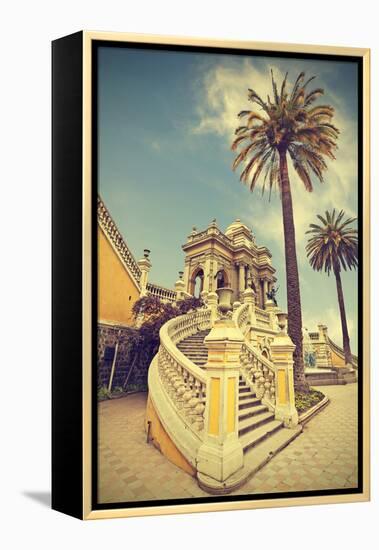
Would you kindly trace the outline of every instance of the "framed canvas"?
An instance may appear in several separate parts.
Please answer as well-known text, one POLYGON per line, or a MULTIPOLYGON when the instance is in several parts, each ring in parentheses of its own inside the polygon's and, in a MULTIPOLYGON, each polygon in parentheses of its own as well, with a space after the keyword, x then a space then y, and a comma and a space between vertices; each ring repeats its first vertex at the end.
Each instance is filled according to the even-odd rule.
POLYGON ((210 40, 84 31, 53 41, 53 400, 52 497, 54 509, 84 519, 362 501, 369 497, 369 49, 210 40))

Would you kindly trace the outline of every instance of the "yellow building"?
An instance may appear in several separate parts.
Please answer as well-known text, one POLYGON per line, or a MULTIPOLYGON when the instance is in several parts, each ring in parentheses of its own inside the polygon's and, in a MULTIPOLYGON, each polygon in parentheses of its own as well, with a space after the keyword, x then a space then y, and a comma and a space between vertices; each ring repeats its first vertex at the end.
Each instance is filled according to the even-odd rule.
POLYGON ((129 325, 133 323, 132 307, 139 298, 141 293, 140 281, 141 275, 141 270, 101 199, 98 198, 98 318, 99 322, 129 325))
POLYGON ((174 302, 176 298, 176 291, 148 282, 148 276, 151 266, 148 249, 144 251, 144 257, 137 262, 125 240, 118 229, 103 201, 98 197, 97 215, 98 227, 97 233, 98 243, 98 322, 109 324, 131 325, 134 321, 132 311, 134 303, 142 296, 150 294, 155 295, 164 301, 174 302))
POLYGON ((214 219, 205 230, 198 231, 195 227, 182 248, 185 253, 184 290, 190 295, 213 292, 218 288, 225 286, 232 288, 233 292, 232 302, 242 299, 243 293, 250 284, 255 293, 258 306, 265 310, 268 293, 276 283, 275 271, 271 261, 271 253, 267 247, 258 245, 251 230, 237 218, 223 233, 218 227, 214 219))

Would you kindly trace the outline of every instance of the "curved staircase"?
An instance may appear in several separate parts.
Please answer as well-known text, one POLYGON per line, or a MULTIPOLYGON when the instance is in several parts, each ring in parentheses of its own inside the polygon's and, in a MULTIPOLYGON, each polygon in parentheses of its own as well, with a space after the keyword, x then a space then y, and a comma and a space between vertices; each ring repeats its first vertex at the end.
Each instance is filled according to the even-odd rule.
MULTIPOLYGON (((267 405, 262 404, 262 400, 258 398, 248 385, 241 374, 239 378, 238 407, 239 411, 238 416, 238 435, 240 439, 244 453, 246 453, 279 430, 283 428, 283 422, 276 420, 274 412, 270 411, 267 405)), ((189 336, 177 343, 177 348, 189 359, 195 364, 202 368, 206 367, 208 356, 208 351, 204 341, 205 337, 209 334, 210 329, 206 329, 189 336)))
MULTIPOLYGON (((216 408, 212 405, 212 380, 218 376, 214 363, 219 364, 221 369, 219 383, 223 383, 222 369, 227 368, 223 362, 227 360, 221 348, 211 357, 211 339, 211 329, 215 322, 209 309, 201 309, 171 320, 162 327, 160 335, 161 345, 158 353, 150 366, 149 375, 149 398, 170 445, 165 441, 157 441, 161 435, 152 436, 153 440, 162 451, 173 445, 187 465, 186 470, 197 476, 200 486, 209 492, 217 494, 229 492, 239 487, 301 432, 301 426, 290 426, 277 411, 276 404, 276 367, 259 353, 244 337, 249 327, 246 304, 241 306, 229 324, 240 339, 238 357, 239 361, 228 374, 226 380, 234 372, 236 383, 233 428, 226 429, 230 408, 226 411, 229 394, 219 389, 219 401, 216 408), (210 475, 206 471, 213 459, 208 453, 213 444, 216 455, 222 454, 230 444, 239 457, 233 470, 225 466, 224 473, 216 475, 210 466, 210 475), (218 425, 216 436, 212 435, 210 418, 216 411, 219 416, 212 426, 218 425)), ((168 452, 167 456, 176 463, 175 454, 168 452)), ((150 429, 154 418, 150 416, 147 420, 150 429)))
POLYGON ((204 342, 204 338, 210 333, 210 329, 205 329, 207 330, 202 330, 185 338, 179 342, 177 344, 178 349, 196 365, 200 367, 204 367, 207 361, 208 357, 208 352, 204 342))

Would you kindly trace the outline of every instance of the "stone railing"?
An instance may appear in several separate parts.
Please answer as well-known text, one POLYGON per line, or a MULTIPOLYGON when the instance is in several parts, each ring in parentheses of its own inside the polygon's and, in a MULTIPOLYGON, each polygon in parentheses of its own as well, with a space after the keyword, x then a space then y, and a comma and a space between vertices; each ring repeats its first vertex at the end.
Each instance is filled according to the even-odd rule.
POLYGON ((189 429, 200 435, 204 427, 204 417, 207 379, 206 372, 191 361, 176 347, 176 343, 200 330, 210 328, 210 309, 200 309, 169 321, 160 329, 160 346, 158 354, 158 367, 160 379, 165 392, 175 409, 189 429))
POLYGON ((161 300, 171 302, 175 302, 176 298, 176 291, 162 287, 153 283, 147 283, 146 289, 148 294, 156 296, 160 298, 161 300))
POLYGON ((255 311, 255 313, 258 326, 259 325, 270 327, 270 314, 267 312, 257 307, 256 306, 255 311))
MULTIPOLYGON (((344 353, 343 349, 334 342, 328 337, 327 338, 327 344, 329 344, 331 350, 336 354, 344 358, 344 353)), ((352 365, 355 370, 358 366, 358 358, 357 356, 352 354, 352 365)))
POLYGON ((211 235, 214 236, 231 248, 235 248, 234 247, 233 241, 219 230, 216 226, 211 226, 207 228, 207 229, 197 233, 193 233, 188 236, 188 242, 192 242, 191 243, 203 240, 204 239, 211 235))
POLYGON ((276 400, 276 370, 274 365, 249 344, 245 343, 242 347, 240 358, 242 373, 248 385, 252 387, 258 398, 262 400, 263 403, 267 405, 273 410, 275 410, 276 400))
POLYGON ((244 335, 245 335, 249 322, 249 305, 248 303, 244 303, 233 312, 233 317, 232 317, 235 324, 241 331, 244 335))
MULTIPOLYGON (((315 344, 323 345, 328 347, 330 351, 334 352, 338 356, 344 359, 344 353, 343 349, 339 346, 326 334, 325 341, 318 330, 313 332, 308 332, 311 341, 315 344)), ((358 358, 356 355, 352 355, 352 365, 355 370, 358 366, 358 358)))
POLYGON ((128 269, 137 282, 139 284, 141 276, 141 271, 134 257, 128 247, 106 207, 100 197, 98 197, 97 206, 97 219, 100 226, 111 242, 113 246, 128 269))

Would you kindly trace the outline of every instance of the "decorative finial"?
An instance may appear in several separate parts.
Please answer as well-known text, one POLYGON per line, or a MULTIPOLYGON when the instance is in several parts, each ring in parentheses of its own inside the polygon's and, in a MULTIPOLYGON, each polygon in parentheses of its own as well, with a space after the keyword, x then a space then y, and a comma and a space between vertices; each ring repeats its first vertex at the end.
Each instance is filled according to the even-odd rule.
POLYGON ((148 259, 151 252, 149 249, 144 249, 144 256, 147 260, 148 259))
POLYGON ((183 277, 184 272, 183 271, 179 271, 179 279, 181 280, 183 277))

